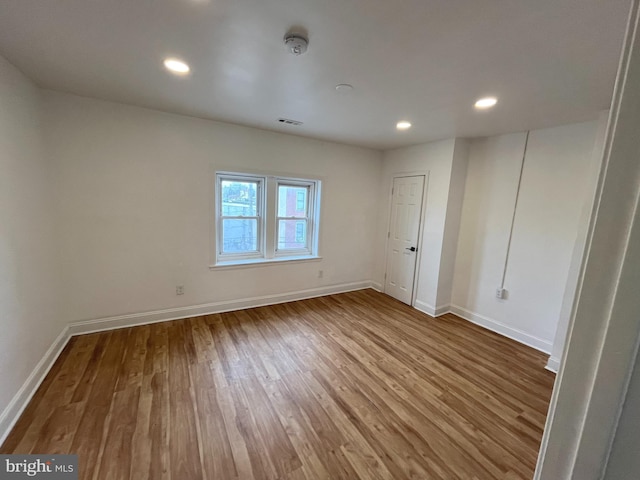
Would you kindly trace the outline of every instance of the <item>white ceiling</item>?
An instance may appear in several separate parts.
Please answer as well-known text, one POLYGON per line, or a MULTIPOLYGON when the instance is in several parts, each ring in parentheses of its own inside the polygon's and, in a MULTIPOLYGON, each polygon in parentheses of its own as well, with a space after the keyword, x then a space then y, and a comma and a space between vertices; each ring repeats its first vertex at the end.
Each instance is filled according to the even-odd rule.
POLYGON ((593 119, 598 111, 609 106, 630 0, 117 0, 1 0, 0 5, 0 53, 42 87, 168 111, 319 138, 384 149, 455 136, 474 137, 593 119), (292 25, 306 28, 311 42, 307 54, 296 58, 285 51, 282 38, 292 25), (167 73, 161 63, 166 56, 177 56, 189 62, 193 72, 183 79, 167 73), (478 97, 491 94, 500 98, 492 111, 475 112, 472 105, 478 97), (407 132, 396 132, 395 123, 405 118, 415 126, 407 132), (356 89, 343 95, 333 89, 337 83, 351 83, 356 89), (278 124, 279 116, 305 122, 299 127, 278 124))

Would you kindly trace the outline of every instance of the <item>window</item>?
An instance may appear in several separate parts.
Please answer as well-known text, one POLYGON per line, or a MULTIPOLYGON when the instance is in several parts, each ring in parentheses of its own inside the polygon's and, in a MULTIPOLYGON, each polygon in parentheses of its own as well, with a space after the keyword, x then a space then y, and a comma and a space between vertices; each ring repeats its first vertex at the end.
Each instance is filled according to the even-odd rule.
POLYGON ((260 257, 262 253, 261 245, 262 209, 261 193, 263 189, 263 179, 259 178, 221 175, 218 180, 220 199, 220 231, 219 252, 221 256, 236 257, 260 257))
POLYGON ((320 181, 314 180, 260 176, 248 174, 225 173, 216 173, 215 264, 220 266, 227 265, 317 257, 317 241, 320 181))
POLYGON ((306 241, 309 221, 308 202, 312 188, 312 184, 306 182, 302 183, 285 181, 278 181, 277 196, 278 209, 277 216, 277 250, 278 254, 287 254, 291 252, 303 250, 308 254, 311 250, 306 241))

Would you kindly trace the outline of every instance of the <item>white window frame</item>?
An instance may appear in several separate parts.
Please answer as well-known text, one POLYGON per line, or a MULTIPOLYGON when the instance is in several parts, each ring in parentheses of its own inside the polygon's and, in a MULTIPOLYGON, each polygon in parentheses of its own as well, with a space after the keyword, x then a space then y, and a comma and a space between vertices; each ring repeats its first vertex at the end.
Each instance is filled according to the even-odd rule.
POLYGON ((263 258, 265 249, 264 234, 265 200, 265 178, 258 176, 245 174, 219 173, 216 178, 216 262, 230 261, 243 261, 252 259, 263 258), (256 210, 256 216, 226 216, 222 214, 222 182, 226 180, 232 181, 257 183, 256 210), (257 224, 257 236, 256 251, 237 253, 225 253, 222 251, 223 243, 223 221, 226 219, 255 219, 257 224))
MULTIPOLYGON (((319 260, 319 231, 321 179, 297 178, 228 171, 215 171, 214 190, 214 204, 212 226, 212 269, 265 264, 276 262, 319 260), (258 182, 258 251, 254 252, 228 254, 222 253, 223 237, 223 218, 231 218, 222 214, 222 180, 258 182), (308 196, 306 217, 291 217, 307 222, 306 243, 305 248, 278 250, 278 189, 279 185, 288 186, 303 186, 308 188, 308 196)), ((257 218, 252 216, 243 218, 257 218)))
POLYGON ((276 208, 275 229, 276 236, 275 241, 275 256, 280 257, 286 257, 302 255, 312 255, 313 253, 315 198, 315 194, 316 182, 307 180, 291 179, 278 178, 276 181, 276 205, 278 202, 279 186, 292 187, 303 187, 308 189, 307 200, 307 207, 304 217, 278 217, 276 208), (279 224, 280 220, 286 220, 303 221, 307 223, 307 228, 305 242, 304 248, 288 249, 277 249, 279 234, 279 224))

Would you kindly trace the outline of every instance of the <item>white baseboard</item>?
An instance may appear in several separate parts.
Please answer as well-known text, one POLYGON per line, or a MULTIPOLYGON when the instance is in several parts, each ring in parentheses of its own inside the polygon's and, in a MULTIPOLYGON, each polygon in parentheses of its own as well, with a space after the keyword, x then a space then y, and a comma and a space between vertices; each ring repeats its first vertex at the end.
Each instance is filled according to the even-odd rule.
POLYGON ((449 305, 443 305, 445 306, 436 307, 435 312, 435 316, 437 317, 445 314, 450 312, 451 310, 451 306, 449 305))
POLYGON ((414 308, 433 317, 437 317, 450 312, 450 306, 446 305, 438 307, 435 307, 419 300, 415 300, 414 308))
POLYGON ((419 300, 414 301, 414 308, 430 316, 435 317, 435 307, 419 300))
POLYGON ((26 407, 33 396, 71 337, 68 327, 65 327, 52 344, 33 370, 27 379, 0 415, 0 446, 4 442, 26 407))
POLYGON ((363 281, 315 288, 281 294, 277 294, 196 305, 109 317, 70 323, 69 328, 71 335, 78 335, 134 326, 212 314, 276 304, 370 288, 373 286, 371 281, 363 281))
POLYGON ((557 374, 560 366, 560 359, 552 356, 550 356, 546 365, 545 368, 550 371, 557 374))
POLYGON ((370 281, 370 287, 378 292, 383 293, 383 287, 380 283, 372 281, 371 283, 370 281))
POLYGON ((552 348, 552 343, 543 339, 534 336, 520 330, 484 316, 467 310, 461 307, 452 304, 449 311, 464 319, 488 329, 494 332, 517 341, 533 348, 549 355, 552 348))

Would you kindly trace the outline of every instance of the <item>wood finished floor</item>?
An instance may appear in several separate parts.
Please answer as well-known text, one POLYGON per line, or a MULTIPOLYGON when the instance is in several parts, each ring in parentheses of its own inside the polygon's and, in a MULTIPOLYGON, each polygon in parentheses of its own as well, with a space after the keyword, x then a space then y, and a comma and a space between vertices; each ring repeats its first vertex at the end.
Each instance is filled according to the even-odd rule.
POLYGON ((547 356, 450 315, 434 319, 371 289, 304 301, 79 336, 72 338, 1 449, 0 453, 78 453, 81 479, 174 479, 292 479, 532 479, 554 377, 543 368, 547 356))

